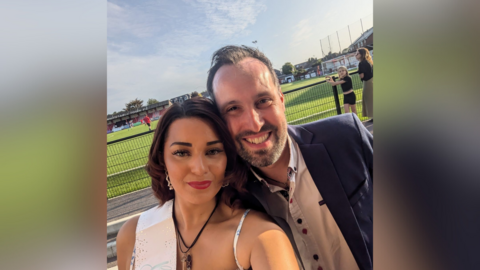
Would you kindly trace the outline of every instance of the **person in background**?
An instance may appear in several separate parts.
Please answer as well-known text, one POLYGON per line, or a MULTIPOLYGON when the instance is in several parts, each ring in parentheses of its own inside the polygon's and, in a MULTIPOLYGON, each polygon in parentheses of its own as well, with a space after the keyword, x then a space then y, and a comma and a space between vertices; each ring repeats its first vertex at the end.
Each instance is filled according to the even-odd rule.
POLYGON ((149 115, 145 115, 145 117, 143 119, 145 124, 148 125, 150 132, 151 130, 151 121, 149 117, 147 116, 149 115))
POLYGON ((351 77, 349 75, 347 68, 344 66, 340 66, 337 70, 339 77, 338 81, 333 81, 330 76, 326 76, 326 79, 332 86, 341 85, 343 94, 344 96, 344 109, 345 113, 349 113, 351 112, 355 114, 357 114, 356 107, 356 96, 353 90, 352 81, 351 77))
POLYGON ((373 61, 367 48, 361 48, 357 50, 355 57, 359 62, 358 69, 358 73, 360 77, 363 82, 362 107, 362 117, 369 117, 373 119, 373 61))

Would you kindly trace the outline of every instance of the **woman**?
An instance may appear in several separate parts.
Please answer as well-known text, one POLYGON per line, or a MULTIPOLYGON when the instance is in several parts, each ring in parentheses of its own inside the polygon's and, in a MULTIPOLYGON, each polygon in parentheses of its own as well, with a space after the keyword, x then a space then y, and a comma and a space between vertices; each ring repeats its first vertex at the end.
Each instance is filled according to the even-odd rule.
POLYGON ((291 245, 284 232, 265 215, 261 213, 242 209, 238 197, 246 180, 246 169, 236 157, 235 146, 226 126, 216 112, 216 108, 210 100, 202 98, 194 98, 179 104, 172 105, 159 121, 150 150, 147 171, 151 177, 154 194, 160 201, 160 206, 153 208, 126 222, 117 235, 117 261, 119 270, 136 269, 194 269, 298 269, 298 265, 291 245))
POLYGON ((333 81, 330 76, 326 76, 327 82, 329 82, 332 86, 341 85, 343 94, 344 96, 344 109, 345 113, 350 113, 350 108, 352 113, 357 114, 356 107, 356 96, 353 90, 352 81, 351 77, 349 76, 347 68, 344 66, 340 66, 337 70, 339 76, 339 80, 337 81, 333 81))
POLYGON ((373 61, 367 48, 361 48, 357 50, 355 57, 359 62, 358 69, 358 73, 360 77, 363 82, 362 109, 362 117, 368 117, 373 118, 373 61))

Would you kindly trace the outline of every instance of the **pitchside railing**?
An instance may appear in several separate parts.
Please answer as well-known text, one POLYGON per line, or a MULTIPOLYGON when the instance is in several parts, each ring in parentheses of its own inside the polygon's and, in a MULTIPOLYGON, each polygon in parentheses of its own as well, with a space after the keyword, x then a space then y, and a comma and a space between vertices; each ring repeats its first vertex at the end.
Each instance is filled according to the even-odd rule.
MULTIPOLYGON (((292 125, 302 124, 314 121, 328 117, 344 113, 343 98, 342 90, 340 85, 333 87, 324 80, 319 82, 295 89, 284 92, 287 122, 292 125)), ((362 122, 369 119, 366 117, 362 116, 362 96, 363 84, 357 72, 352 72, 350 75, 352 79, 352 83, 353 89, 356 95, 357 111, 358 116, 362 122)), ((333 75, 332 78, 336 79, 333 75)))
POLYGON ((148 159, 148 154, 153 138, 153 130, 150 131, 113 141, 107 143, 107 198, 111 198, 148 187, 150 186, 150 177, 144 169, 148 159))
MULTIPOLYGON (((138 190, 151 186, 151 180, 145 169, 145 165, 147 162, 149 150, 153 139, 153 130, 143 133, 113 141, 107 143, 107 198, 112 198, 138 190)), ((292 125, 303 124, 339 114, 344 113, 343 104, 343 97, 342 90, 340 85, 333 87, 325 81, 321 81, 306 86, 284 92, 287 122, 292 125)), ((351 73, 353 88, 357 98, 357 115, 363 122, 369 118, 362 116, 362 93, 363 85, 359 77, 357 72, 351 73)))

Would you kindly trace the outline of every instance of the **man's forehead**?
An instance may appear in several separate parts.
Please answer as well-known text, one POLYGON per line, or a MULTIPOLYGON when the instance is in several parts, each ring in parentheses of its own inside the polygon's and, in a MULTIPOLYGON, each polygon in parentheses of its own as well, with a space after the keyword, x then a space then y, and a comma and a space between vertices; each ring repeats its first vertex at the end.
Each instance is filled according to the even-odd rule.
POLYGON ((267 67, 260 61, 256 59, 252 58, 247 58, 234 65, 232 64, 222 66, 216 73, 213 80, 213 84, 214 92, 217 92, 222 86, 225 81, 235 80, 241 78, 242 81, 246 82, 248 81, 261 84, 268 87, 269 82, 271 79, 270 73, 267 67))

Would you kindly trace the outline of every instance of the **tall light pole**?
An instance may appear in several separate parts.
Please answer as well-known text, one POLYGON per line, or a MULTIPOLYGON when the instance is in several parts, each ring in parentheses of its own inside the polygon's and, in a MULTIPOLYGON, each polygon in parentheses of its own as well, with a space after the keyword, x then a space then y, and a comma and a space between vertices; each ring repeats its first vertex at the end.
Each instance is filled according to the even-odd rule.
MULTIPOLYGON (((257 40, 251 42, 254 44, 257 44, 257 40)), ((257 49, 258 51, 258 47, 257 45, 257 49)))

